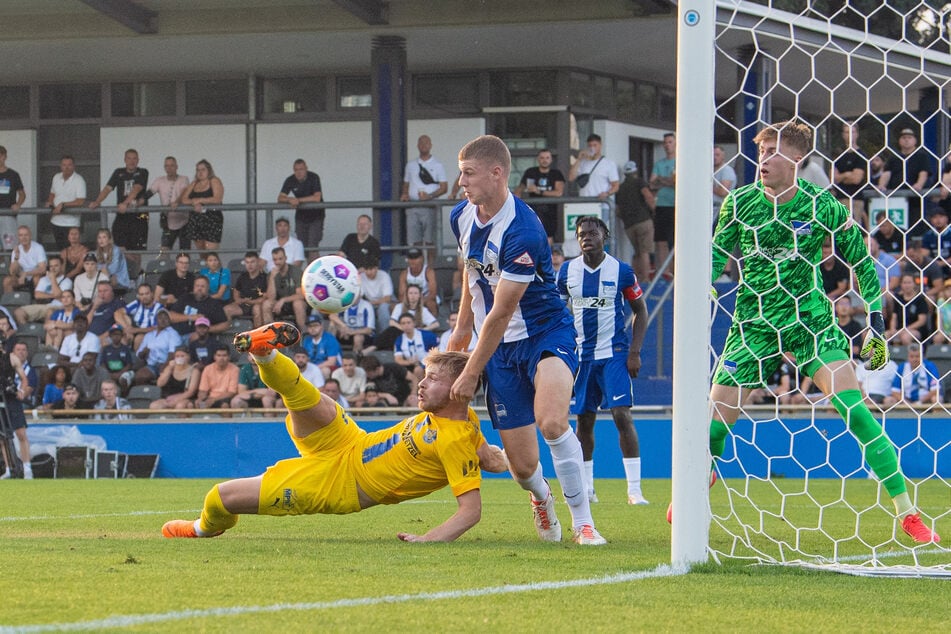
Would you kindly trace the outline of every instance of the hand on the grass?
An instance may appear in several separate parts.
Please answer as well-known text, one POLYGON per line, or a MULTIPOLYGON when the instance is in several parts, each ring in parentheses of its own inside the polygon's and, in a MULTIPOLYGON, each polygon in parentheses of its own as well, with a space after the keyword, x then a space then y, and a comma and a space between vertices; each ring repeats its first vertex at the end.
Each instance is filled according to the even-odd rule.
POLYGON ((875 371, 884 367, 889 362, 889 354, 888 345, 884 335, 885 327, 882 312, 874 311, 868 315, 868 331, 865 336, 861 352, 861 358, 866 359, 865 368, 870 371, 875 371))
POLYGON ((397 535, 400 540, 406 542, 421 542, 425 541, 421 536, 413 534, 405 533, 402 532, 397 535))

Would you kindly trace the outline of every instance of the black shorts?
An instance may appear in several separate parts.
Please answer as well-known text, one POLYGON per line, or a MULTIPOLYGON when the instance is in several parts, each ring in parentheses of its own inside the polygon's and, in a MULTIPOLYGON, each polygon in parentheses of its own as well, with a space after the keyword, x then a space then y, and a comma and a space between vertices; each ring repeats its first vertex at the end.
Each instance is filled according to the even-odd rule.
POLYGON ((656 207, 654 222, 654 242, 667 242, 672 245, 674 241, 674 225, 675 207, 663 207, 656 207))
POLYGON ((7 396, 6 399, 6 410, 9 421, 10 427, 14 430, 26 428, 27 424, 22 402, 16 398, 7 396))
POLYGON ((294 306, 294 302, 290 301, 283 304, 281 309, 278 316, 295 316, 294 306))
POLYGON ((117 214, 112 225, 113 240, 115 244, 128 250, 143 250, 147 249, 148 231, 148 214, 140 214, 128 212, 124 214, 117 214))

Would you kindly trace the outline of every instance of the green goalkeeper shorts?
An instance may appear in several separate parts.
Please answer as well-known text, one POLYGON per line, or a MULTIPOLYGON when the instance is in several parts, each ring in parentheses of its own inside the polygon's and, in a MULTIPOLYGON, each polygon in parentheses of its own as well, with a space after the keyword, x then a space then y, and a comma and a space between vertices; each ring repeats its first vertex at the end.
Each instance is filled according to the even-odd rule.
POLYGON ((713 383, 723 385, 754 389, 765 386, 767 380, 783 361, 782 352, 793 353, 800 371, 810 377, 821 363, 850 359, 850 345, 846 334, 833 322, 816 334, 801 323, 794 323, 778 329, 765 321, 757 320, 741 323, 734 323, 729 332, 715 372, 713 383))

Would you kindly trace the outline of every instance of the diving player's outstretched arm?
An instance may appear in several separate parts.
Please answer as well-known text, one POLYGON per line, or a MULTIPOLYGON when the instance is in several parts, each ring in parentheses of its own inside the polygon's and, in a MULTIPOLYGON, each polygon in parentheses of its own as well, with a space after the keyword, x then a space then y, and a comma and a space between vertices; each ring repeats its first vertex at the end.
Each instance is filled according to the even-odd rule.
POLYGON ((397 535, 400 540, 408 542, 431 542, 435 541, 444 542, 453 541, 478 523, 481 517, 481 497, 480 490, 474 489, 457 496, 458 510, 443 523, 433 528, 423 535, 418 535, 402 532, 397 535))

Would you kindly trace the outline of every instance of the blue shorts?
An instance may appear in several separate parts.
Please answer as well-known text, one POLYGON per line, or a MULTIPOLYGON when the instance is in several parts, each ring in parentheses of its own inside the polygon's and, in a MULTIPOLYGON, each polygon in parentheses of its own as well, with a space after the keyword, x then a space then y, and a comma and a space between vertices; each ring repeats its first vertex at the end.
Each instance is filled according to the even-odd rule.
POLYGON ((486 365, 484 379, 488 412, 495 429, 514 429, 535 423, 534 404, 535 393, 534 378, 538 364, 544 357, 553 356, 560 358, 573 374, 578 366, 574 328, 559 328, 551 331, 515 342, 500 344, 486 365))
POLYGON ((574 396, 571 402, 571 414, 596 412, 600 409, 609 409, 620 406, 629 407, 633 404, 633 388, 632 381, 627 369, 627 352, 616 353, 611 358, 581 362, 575 379, 574 396))

